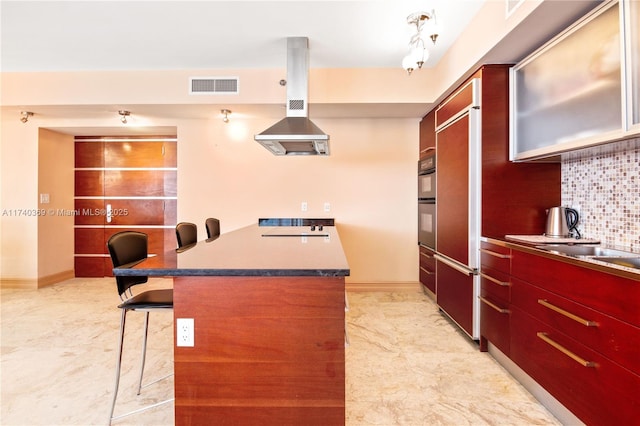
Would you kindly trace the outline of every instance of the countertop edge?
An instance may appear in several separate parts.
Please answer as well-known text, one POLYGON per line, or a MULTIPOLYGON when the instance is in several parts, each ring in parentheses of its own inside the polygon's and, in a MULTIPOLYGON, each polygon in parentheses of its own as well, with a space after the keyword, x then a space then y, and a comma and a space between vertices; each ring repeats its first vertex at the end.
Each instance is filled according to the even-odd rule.
POLYGON ((350 269, 186 269, 164 268, 140 268, 136 269, 126 268, 114 268, 113 272, 115 276, 139 276, 143 275, 152 276, 174 277, 187 276, 253 276, 276 277, 310 276, 323 277, 337 277, 350 275, 350 269))
POLYGON ((481 241, 490 243, 536 255, 555 260, 581 267, 618 276, 636 281, 640 281, 640 273, 629 271, 621 267, 609 266, 608 264, 587 258, 579 258, 566 255, 553 253, 545 250, 538 249, 530 245, 523 243, 509 241, 488 237, 482 237, 481 241))

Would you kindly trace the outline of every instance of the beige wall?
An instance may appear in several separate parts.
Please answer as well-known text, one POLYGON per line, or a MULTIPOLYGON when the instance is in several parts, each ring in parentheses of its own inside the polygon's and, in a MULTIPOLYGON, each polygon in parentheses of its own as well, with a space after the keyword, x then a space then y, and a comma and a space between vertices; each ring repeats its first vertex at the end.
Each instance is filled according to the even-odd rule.
MULTIPOLYGON (((178 219, 197 222, 201 238, 205 238, 204 219, 210 216, 219 217, 223 233, 256 222, 259 217, 281 216, 286 217, 335 217, 352 273, 349 282, 416 282, 418 256, 416 238, 416 190, 415 167, 418 151, 418 119, 314 119, 317 125, 330 134, 332 155, 328 157, 275 157, 253 140, 253 135, 273 124, 274 119, 234 118, 226 125, 216 116, 209 120, 155 120, 156 126, 176 126, 178 139, 178 219), (307 201, 310 210, 304 213, 300 211, 300 201, 307 201), (331 212, 323 212, 324 202, 331 203, 331 212)), ((3 116, 2 137, 2 209, 72 208, 72 138, 54 130, 85 126, 111 128, 113 120, 60 119, 40 117, 23 124, 14 117, 3 116), (38 204, 39 193, 47 191, 51 194, 51 205, 38 204)), ((65 272, 73 262, 73 240, 72 217, 37 217, 2 217, 2 280, 33 280, 65 272)))
POLYGON ((38 274, 39 281, 55 281, 60 276, 64 277, 73 276, 74 260, 74 242, 73 238, 74 222, 74 217, 68 213, 74 210, 74 153, 73 136, 63 134, 40 128, 39 134, 38 167, 38 208, 43 214, 39 215, 37 223, 38 231, 38 244, 37 248, 38 274), (50 203, 40 203, 39 194, 48 194, 50 203))
POLYGON ((252 135, 273 124, 273 120, 233 120, 227 125, 216 119, 185 128, 178 127, 178 220, 196 222, 199 226, 199 238, 205 238, 204 221, 208 216, 219 217, 223 233, 255 222, 261 217, 335 217, 351 270, 350 282, 414 282, 418 280, 416 227, 416 186, 415 169, 418 150, 418 119, 314 119, 315 123, 331 136, 331 153, 330 157, 279 157, 273 155, 253 141, 252 135), (308 212, 301 212, 300 205, 302 201, 308 202, 308 212), (325 202, 331 203, 331 211, 326 213, 322 210, 325 202))
POLYGON ((0 235, 1 239, 0 254, 0 272, 2 279, 21 280, 30 281, 34 284, 37 277, 37 260, 38 221, 37 216, 22 214, 37 209, 38 173, 38 128, 33 126, 17 126, 20 122, 14 116, 12 121, 4 113, 1 118, 2 122, 0 145, 2 162, 0 170, 2 184, 0 202, 0 235))
MULTIPOLYGON (((526 1, 510 17, 505 16, 504 2, 487 1, 470 25, 434 69, 424 69, 408 78, 402 69, 358 69, 310 70, 310 113, 316 124, 331 135, 332 156, 325 158, 276 158, 252 141, 252 136, 274 123, 286 91, 276 83, 285 76, 284 66, 282 70, 199 70, 33 73, 2 73, 0 83, 2 90, 2 128, 0 134, 0 210, 38 209, 39 167, 39 128, 49 128, 59 133, 85 127, 103 127, 113 131, 120 104, 134 108, 131 125, 176 127, 179 139, 178 218, 203 224, 205 216, 219 216, 224 232, 255 222, 259 216, 301 216, 300 201, 309 202, 308 216, 324 215, 322 203, 330 202, 342 236, 352 272, 349 282, 413 282, 418 281, 416 231, 415 168, 418 151, 418 114, 404 115, 396 113, 403 107, 421 105, 426 111, 483 61, 490 57, 510 61, 524 52, 496 56, 496 45, 512 47, 522 43, 523 37, 512 37, 506 45, 503 39, 527 17, 537 15, 526 25, 539 35, 554 18, 557 10, 578 2, 526 1), (222 98, 187 95, 188 76, 239 76, 241 83, 239 96, 222 98), (248 114, 233 114, 227 127, 216 117, 170 118, 155 107, 174 104, 201 105, 220 104, 239 110, 250 106, 248 114), (379 111, 406 118, 367 119, 347 112, 364 105, 376 105, 379 111), (30 104, 37 114, 27 124, 19 123, 18 112, 30 104), (254 113, 267 105, 269 114, 254 113), (147 114, 135 114, 136 105, 147 114), (329 106, 341 114, 327 113, 329 106), (314 109, 324 112, 314 118, 314 109)), ((59 261, 39 252, 55 245, 47 230, 51 224, 33 217, 2 216, 0 222, 0 279, 5 280, 34 280, 42 275, 65 271, 69 260, 59 261)))

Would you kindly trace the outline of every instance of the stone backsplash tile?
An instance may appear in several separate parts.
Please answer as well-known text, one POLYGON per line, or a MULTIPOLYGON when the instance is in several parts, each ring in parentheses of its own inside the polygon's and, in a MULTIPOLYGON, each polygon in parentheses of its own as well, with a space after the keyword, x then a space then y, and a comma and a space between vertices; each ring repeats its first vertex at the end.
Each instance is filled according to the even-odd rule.
POLYGON ((580 213, 579 230, 584 238, 597 238, 604 244, 640 251, 640 138, 614 143, 565 154, 562 157, 562 204, 576 209, 580 213))

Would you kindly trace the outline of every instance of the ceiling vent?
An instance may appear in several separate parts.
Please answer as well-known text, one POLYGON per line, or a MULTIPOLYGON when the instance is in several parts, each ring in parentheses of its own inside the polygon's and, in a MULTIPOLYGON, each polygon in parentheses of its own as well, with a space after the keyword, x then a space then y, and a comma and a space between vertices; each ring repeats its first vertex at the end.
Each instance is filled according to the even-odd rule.
POLYGON ((239 94, 239 78, 235 77, 190 77, 189 82, 189 94, 239 94))

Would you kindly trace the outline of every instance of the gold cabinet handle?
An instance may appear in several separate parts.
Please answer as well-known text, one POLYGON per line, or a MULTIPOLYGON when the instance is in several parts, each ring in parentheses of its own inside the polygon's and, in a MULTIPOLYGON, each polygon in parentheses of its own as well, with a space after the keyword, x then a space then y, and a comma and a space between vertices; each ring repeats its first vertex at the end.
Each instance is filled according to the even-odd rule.
POLYGON ((420 255, 426 257, 430 259, 432 259, 435 257, 432 255, 430 255, 426 253, 422 252, 420 252, 420 255))
POLYGON ((486 249, 480 249, 481 252, 498 258, 505 259, 510 259, 511 257, 511 255, 504 254, 493 251, 486 249))
POLYGON ((588 320, 571 313, 548 302, 547 300, 543 299, 538 299, 538 303, 556 312, 577 322, 588 327, 597 327, 598 323, 594 321, 588 320))
POLYGON ((597 363, 590 361, 588 361, 582 358, 548 337, 548 334, 543 332, 538 332, 537 336, 545 342, 558 350, 572 359, 585 367, 597 367, 597 363))
POLYGON ((497 279, 483 273, 480 273, 481 277, 482 277, 492 282, 501 286, 510 286, 510 282, 505 282, 498 280, 497 279))
POLYGON ((484 297, 480 297, 480 300, 487 305, 497 311, 502 314, 506 314, 511 312, 508 309, 502 308, 489 301, 485 298, 484 297))
POLYGON ((435 273, 426 269, 422 267, 420 267, 420 270, 424 271, 426 274, 430 275, 434 275, 435 273))

